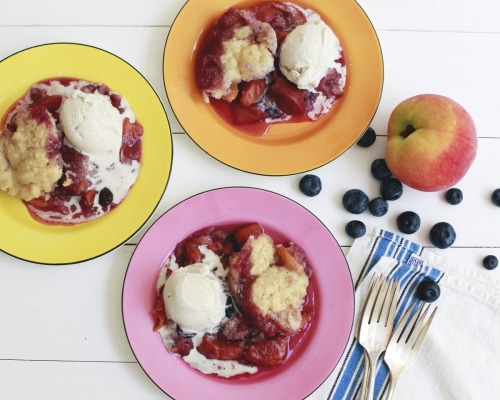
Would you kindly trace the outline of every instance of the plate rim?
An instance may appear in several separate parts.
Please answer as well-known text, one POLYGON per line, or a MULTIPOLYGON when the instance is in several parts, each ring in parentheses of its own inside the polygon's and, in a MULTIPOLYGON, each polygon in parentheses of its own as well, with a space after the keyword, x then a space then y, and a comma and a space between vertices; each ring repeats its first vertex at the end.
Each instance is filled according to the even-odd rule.
POLYGON ((6 250, 0 247, 1 252, 19 260, 35 264, 57 266, 78 264, 93 260, 109 253, 122 246, 140 231, 150 220, 157 209, 165 193, 172 174, 172 170, 174 154, 174 149, 171 125, 164 105, 158 93, 146 77, 133 65, 125 59, 110 51, 97 46, 84 43, 65 41, 55 41, 38 44, 21 49, 7 56, 0 60, 0 64, 23 53, 40 48, 46 47, 59 46, 82 47, 102 52, 112 57, 125 64, 135 72, 149 87, 156 98, 163 111, 164 119, 168 128, 169 143, 171 156, 168 165, 168 176, 161 190, 158 200, 145 220, 132 232, 127 237, 111 247, 107 250, 103 251, 85 258, 68 261, 54 262, 39 260, 34 257, 25 257, 6 250))
MULTIPOLYGON (((151 230, 171 211, 187 202, 214 192, 240 190, 256 191, 268 195, 275 196, 284 201, 290 201, 295 206, 299 207, 324 228, 325 233, 338 249, 344 261, 344 266, 350 281, 350 300, 349 304, 351 311, 349 314, 350 326, 346 334, 342 344, 342 348, 338 360, 332 363, 324 379, 312 388, 307 389, 309 396, 322 386, 332 374, 341 359, 341 357, 344 352, 354 325, 355 299, 355 290, 353 277, 346 256, 343 252, 339 242, 321 219, 303 205, 287 196, 271 190, 256 187, 246 186, 224 186, 203 191, 189 196, 175 204, 167 210, 150 226, 136 246, 130 257, 124 277, 122 288, 121 304, 122 320, 124 330, 127 341, 136 361, 149 380, 165 394, 173 398, 171 394, 152 378, 139 359, 137 352, 132 345, 126 321, 125 298, 125 293, 127 281, 131 265, 142 241, 147 240, 151 230)), ((173 249, 170 248, 165 254, 166 259, 173 249)), ((193 370, 193 376, 196 377, 196 371, 193 370)), ((178 359, 176 361, 182 362, 182 360, 178 359)))

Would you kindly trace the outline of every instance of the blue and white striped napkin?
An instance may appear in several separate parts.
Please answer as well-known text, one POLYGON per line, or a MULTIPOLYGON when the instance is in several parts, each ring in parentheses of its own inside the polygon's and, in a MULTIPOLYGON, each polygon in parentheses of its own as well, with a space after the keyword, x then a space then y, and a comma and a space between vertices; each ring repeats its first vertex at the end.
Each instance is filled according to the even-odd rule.
MULTIPOLYGON (((400 284, 400 294, 396 318, 396 323, 416 299, 415 292, 418 285, 425 277, 439 282, 442 294, 436 303, 439 308, 413 368, 400 376, 394 399, 417 400, 425 399, 434 400, 477 400, 500 398, 500 381, 496 375, 497 365, 500 359, 500 271, 487 271, 477 266, 463 265, 435 253, 397 234, 376 228, 370 227, 364 237, 355 240, 347 256, 356 289, 355 324, 358 320, 358 309, 365 296, 370 276, 381 273, 397 278, 400 284)), ((363 350, 352 334, 342 357, 332 374, 320 388, 307 399, 350 400, 359 399, 364 366, 363 350)), ((375 387, 375 399, 384 399, 387 392, 389 379, 386 365, 379 359, 375 387)))

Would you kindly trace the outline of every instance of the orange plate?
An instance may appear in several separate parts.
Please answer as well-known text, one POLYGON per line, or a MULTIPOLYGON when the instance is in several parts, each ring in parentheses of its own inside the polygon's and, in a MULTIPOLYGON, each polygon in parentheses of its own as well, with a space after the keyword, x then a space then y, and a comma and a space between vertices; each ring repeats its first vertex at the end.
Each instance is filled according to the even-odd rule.
POLYGON ((353 0, 297 0, 294 4, 316 11, 338 36, 344 51, 347 69, 347 78, 344 96, 337 102, 329 113, 316 122, 288 123, 273 125, 265 136, 255 137, 242 133, 221 119, 210 105, 203 102, 201 93, 196 86, 194 68, 194 52, 201 34, 230 6, 241 7, 254 5, 264 1, 238 2, 231 0, 188 0, 174 21, 166 42, 164 57, 164 82, 169 100, 176 117, 187 134, 205 151, 218 160, 237 169, 263 175, 287 175, 305 172, 326 164, 339 156, 353 145, 365 131, 372 119, 380 101, 383 82, 383 63, 380 45, 372 24, 360 6, 353 0))

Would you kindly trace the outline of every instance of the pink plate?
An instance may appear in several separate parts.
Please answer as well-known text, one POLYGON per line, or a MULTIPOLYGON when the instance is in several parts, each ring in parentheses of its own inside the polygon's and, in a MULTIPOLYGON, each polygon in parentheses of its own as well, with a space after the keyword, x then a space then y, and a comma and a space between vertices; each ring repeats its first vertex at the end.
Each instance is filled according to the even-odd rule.
POLYGON ((189 198, 170 209, 149 229, 138 245, 130 261, 123 286, 122 310, 126 333, 131 347, 139 363, 151 380, 168 395, 178 400, 187 399, 207 399, 211 396, 219 400, 273 399, 301 399, 309 395, 324 382, 339 360, 347 342, 352 327, 354 308, 354 293, 351 275, 344 255, 336 240, 322 222, 302 206, 287 198, 272 192, 254 188, 234 187, 208 191, 189 198), (278 240, 288 240, 296 242, 306 251, 308 262, 312 268, 315 299, 315 316, 298 349, 283 365, 271 371, 237 379, 227 379, 205 375, 193 369, 181 359, 168 353, 164 347, 159 334, 153 331, 153 319, 151 315, 154 300, 157 277, 162 265, 177 243, 201 228, 212 225, 244 224, 250 222, 260 222, 268 232, 278 240))

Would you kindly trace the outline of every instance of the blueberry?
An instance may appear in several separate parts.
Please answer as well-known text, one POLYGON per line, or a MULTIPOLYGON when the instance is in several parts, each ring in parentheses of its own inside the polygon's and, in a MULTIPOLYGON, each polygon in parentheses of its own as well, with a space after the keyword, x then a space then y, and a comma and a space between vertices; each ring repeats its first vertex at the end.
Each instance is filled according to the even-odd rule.
POLYGON ((228 318, 230 318, 236 311, 235 305, 233 300, 231 296, 228 296, 226 301, 225 312, 225 316, 228 318))
POLYGON ((365 148, 370 146, 373 145, 376 139, 376 133, 374 129, 370 127, 368 127, 362 136, 358 141, 357 144, 361 147, 365 147, 365 148))
POLYGON ((193 332, 189 332, 182 330, 182 329, 178 324, 176 328, 176 329, 179 336, 183 338, 191 338, 195 336, 197 334, 193 332))
POLYGON ((418 286, 416 292, 416 296, 421 300, 428 303, 436 301, 440 295, 440 286, 435 281, 425 278, 427 279, 422 280, 418 286))
POLYGON ((322 184, 321 180, 317 175, 307 174, 300 179, 299 186, 300 191, 307 196, 313 197, 319 194, 322 189, 322 184))
POLYGON ((371 173, 374 178, 380 181, 384 181, 392 176, 392 174, 387 165, 385 159, 376 159, 372 162, 371 167, 371 173))
POLYGON ((283 112, 280 110, 275 106, 268 106, 270 107, 266 107, 264 111, 268 116, 268 117, 272 119, 276 118, 280 118, 284 116, 283 112))
POLYGON ((358 220, 353 220, 349 222, 348 222, 345 227, 345 231, 347 235, 354 239, 362 237, 366 232, 366 227, 364 223, 358 220))
POLYGON ((227 237, 227 239, 234 250, 234 251, 239 252, 241 249, 241 247, 236 238, 234 234, 229 234, 227 237))
POLYGON ((487 255, 483 260, 483 265, 487 270, 491 270, 495 269, 498 265, 498 259, 496 256, 492 255, 487 255))
POLYGON ((388 210, 388 202, 384 199, 381 197, 376 197, 369 202, 368 207, 369 210, 372 215, 378 217, 382 216, 386 214, 388 210))
POLYGON ((357 189, 351 189, 345 193, 342 199, 343 207, 349 212, 355 214, 359 214, 363 212, 367 209, 369 200, 367 195, 361 190, 357 189))
POLYGON ((439 222, 434 225, 431 229, 429 234, 429 238, 432 244, 438 248, 443 249, 450 247, 454 242, 456 238, 456 233, 453 227, 449 223, 445 222, 439 222))
POLYGON ((385 200, 393 201, 398 199, 402 196, 403 192, 403 185, 398 179, 394 178, 388 178, 382 182, 380 188, 380 192, 382 196, 385 200))
POLYGON ((113 201, 113 194, 110 189, 109 189, 106 187, 102 189, 99 194, 99 204, 103 207, 109 206, 113 201))
POLYGON ((419 215, 412 211, 407 211, 400 214, 397 219, 397 225, 399 230, 403 233, 408 234, 412 234, 416 232, 420 227, 420 219, 419 215))
POLYGON ((463 198, 463 194, 461 190, 457 188, 451 188, 446 192, 445 197, 446 201, 450 204, 452 205, 456 205, 462 202, 463 198))
POLYGON ((499 206, 500 208, 500 188, 496 189, 495 189, 492 194, 491 199, 494 205, 499 206))

